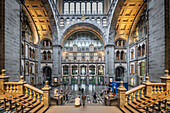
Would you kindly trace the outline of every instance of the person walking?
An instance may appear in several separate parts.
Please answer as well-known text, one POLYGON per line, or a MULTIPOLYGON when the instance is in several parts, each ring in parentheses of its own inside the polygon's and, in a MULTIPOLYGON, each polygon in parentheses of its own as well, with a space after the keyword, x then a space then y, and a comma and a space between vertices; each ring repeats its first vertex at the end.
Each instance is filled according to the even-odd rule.
POLYGON ((81 91, 82 93, 83 95, 84 93, 84 89, 83 87, 81 91))
POLYGON ((85 104, 86 96, 84 95, 82 95, 83 106, 85 106, 85 104))
POLYGON ((96 98, 97 100, 96 91, 93 96, 93 100, 94 98, 93 102, 96 103, 97 103, 97 102, 96 98))

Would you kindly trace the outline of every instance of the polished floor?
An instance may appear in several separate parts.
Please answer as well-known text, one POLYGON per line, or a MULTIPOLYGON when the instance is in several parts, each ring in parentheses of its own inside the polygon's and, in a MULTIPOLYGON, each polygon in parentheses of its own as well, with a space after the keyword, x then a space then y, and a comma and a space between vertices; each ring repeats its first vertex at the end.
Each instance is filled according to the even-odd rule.
POLYGON ((86 104, 92 104, 94 105, 103 104, 104 96, 105 95, 102 95, 105 89, 106 91, 108 88, 107 86, 103 86, 102 84, 102 86, 90 85, 88 86, 84 84, 83 84, 79 86, 78 85, 64 86, 57 87, 53 87, 53 91, 54 93, 57 88, 59 91, 59 93, 62 88, 63 90, 63 94, 68 94, 68 101, 63 102, 66 104, 64 105, 71 105, 75 103, 75 99, 77 96, 81 96, 82 95, 82 88, 84 89, 84 93, 83 94, 86 95, 86 104), (97 100, 98 101, 94 102, 93 96, 96 91, 97 100))

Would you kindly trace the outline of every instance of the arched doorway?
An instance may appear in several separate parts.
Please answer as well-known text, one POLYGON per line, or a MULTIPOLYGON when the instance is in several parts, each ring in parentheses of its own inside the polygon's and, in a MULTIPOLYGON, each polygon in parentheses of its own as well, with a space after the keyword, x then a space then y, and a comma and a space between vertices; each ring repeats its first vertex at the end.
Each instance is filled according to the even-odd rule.
POLYGON ((115 76, 115 81, 123 81, 124 73, 124 68, 121 66, 120 66, 116 68, 115 72, 116 78, 115 76))
POLYGON ((51 84, 52 80, 52 69, 48 66, 47 66, 43 68, 43 72, 44 82, 45 84, 45 81, 49 81, 49 84, 51 84))

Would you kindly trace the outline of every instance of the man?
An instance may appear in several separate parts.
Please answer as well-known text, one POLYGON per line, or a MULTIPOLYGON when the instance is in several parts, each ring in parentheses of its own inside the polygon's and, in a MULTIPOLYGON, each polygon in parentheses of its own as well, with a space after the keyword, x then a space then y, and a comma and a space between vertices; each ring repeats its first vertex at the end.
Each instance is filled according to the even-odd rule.
POLYGON ((93 96, 94 102, 95 103, 97 103, 96 98, 97 100, 96 91, 93 96))

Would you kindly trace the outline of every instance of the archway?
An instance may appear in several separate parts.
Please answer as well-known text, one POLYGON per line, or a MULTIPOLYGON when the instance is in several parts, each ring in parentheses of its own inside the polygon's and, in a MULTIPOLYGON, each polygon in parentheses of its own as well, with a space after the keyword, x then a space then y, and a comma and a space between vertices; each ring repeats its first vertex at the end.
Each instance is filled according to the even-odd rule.
POLYGON ((47 82, 48 80, 50 85, 52 81, 52 69, 48 66, 47 66, 43 68, 43 71, 44 83, 47 79, 47 82))
POLYGON ((124 73, 125 70, 124 69, 122 66, 118 66, 115 71, 115 76, 116 74, 115 81, 123 81, 124 73))

